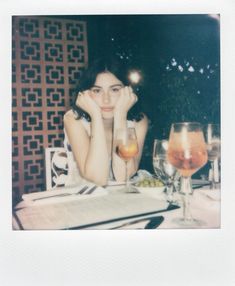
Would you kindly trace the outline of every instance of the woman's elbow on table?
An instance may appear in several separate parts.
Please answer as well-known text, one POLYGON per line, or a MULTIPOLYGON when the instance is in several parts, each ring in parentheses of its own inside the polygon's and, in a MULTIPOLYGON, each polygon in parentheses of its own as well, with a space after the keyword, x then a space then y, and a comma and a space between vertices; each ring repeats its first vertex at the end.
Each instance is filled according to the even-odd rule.
POLYGON ((108 176, 102 176, 94 174, 86 174, 84 171, 84 173, 80 175, 85 179, 99 186, 103 186, 107 185, 108 181, 108 176))

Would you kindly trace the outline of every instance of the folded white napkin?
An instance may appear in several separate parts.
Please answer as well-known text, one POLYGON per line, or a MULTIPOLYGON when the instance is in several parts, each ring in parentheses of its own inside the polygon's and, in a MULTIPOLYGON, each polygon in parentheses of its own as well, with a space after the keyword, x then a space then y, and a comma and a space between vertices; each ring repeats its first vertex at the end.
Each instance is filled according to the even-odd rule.
POLYGON ((37 192, 22 195, 22 198, 26 204, 31 204, 29 205, 36 204, 49 204, 57 202, 63 202, 80 199, 83 199, 96 196, 104 195, 108 193, 106 189, 103 188, 90 183, 91 184, 82 185, 78 186, 66 187, 57 188, 49 191, 37 192), (81 193, 80 195, 79 192, 83 190, 85 191, 81 193), (87 186, 86 191, 85 189, 87 186))

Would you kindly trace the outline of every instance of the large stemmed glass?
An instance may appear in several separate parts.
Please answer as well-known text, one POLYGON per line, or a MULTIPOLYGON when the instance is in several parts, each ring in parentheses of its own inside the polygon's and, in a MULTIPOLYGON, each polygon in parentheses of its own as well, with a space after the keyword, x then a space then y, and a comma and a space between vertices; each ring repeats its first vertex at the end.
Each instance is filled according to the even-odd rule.
POLYGON ((128 162, 137 155, 139 151, 138 146, 137 138, 135 130, 135 128, 124 128, 122 129, 117 129, 116 131, 114 144, 116 153, 125 163, 125 187, 122 191, 129 193, 134 193, 138 192, 138 190, 129 184, 128 167, 128 162))
POLYGON ((165 190, 167 197, 167 202, 176 204, 177 202, 174 197, 174 193, 176 192, 176 185, 178 181, 179 177, 179 173, 178 173, 176 168, 168 161, 167 154, 169 143, 167 140, 160 140, 156 139, 154 140, 153 153, 153 163, 154 171, 158 179, 162 181, 165 186, 165 190))
POLYGON ((207 146, 208 158, 209 163, 210 161, 211 169, 211 176, 209 176, 210 184, 210 188, 212 189, 216 189, 216 181, 217 181, 215 177, 216 167, 216 161, 219 159, 220 155, 220 126, 217 124, 209 124, 207 125, 206 125, 204 130, 205 134, 205 138, 207 146))
POLYGON ((183 201, 183 218, 176 219, 177 223, 183 226, 189 227, 198 226, 202 224, 202 222, 197 220, 192 217, 190 209, 190 200, 192 195, 191 176, 207 163, 207 151, 202 128, 200 124, 196 122, 183 122, 181 123, 176 123, 172 124, 170 133, 169 142, 169 146, 168 150, 167 155, 169 161, 179 172, 181 176, 180 194, 182 195, 183 201))

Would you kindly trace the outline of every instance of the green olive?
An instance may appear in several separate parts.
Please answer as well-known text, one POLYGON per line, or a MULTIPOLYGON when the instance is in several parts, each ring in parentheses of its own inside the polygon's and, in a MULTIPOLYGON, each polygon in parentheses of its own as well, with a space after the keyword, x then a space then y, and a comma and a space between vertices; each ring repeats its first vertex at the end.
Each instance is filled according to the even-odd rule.
POLYGON ((159 179, 155 178, 147 178, 143 179, 143 180, 136 183, 135 186, 140 187, 154 187, 152 188, 157 187, 162 187, 164 184, 159 179))

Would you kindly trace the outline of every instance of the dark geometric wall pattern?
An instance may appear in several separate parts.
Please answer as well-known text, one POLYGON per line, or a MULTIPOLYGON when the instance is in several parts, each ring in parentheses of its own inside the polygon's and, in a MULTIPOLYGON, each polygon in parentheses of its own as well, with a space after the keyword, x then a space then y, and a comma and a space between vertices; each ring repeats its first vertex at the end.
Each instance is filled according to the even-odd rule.
POLYGON ((53 17, 29 16, 14 16, 12 19, 12 61, 12 179, 13 203, 20 199, 23 193, 41 191, 45 189, 45 176, 44 151, 46 147, 59 147, 63 146, 63 115, 71 106, 73 93, 72 91, 82 72, 88 63, 87 33, 86 22, 74 20, 61 19, 53 17))

